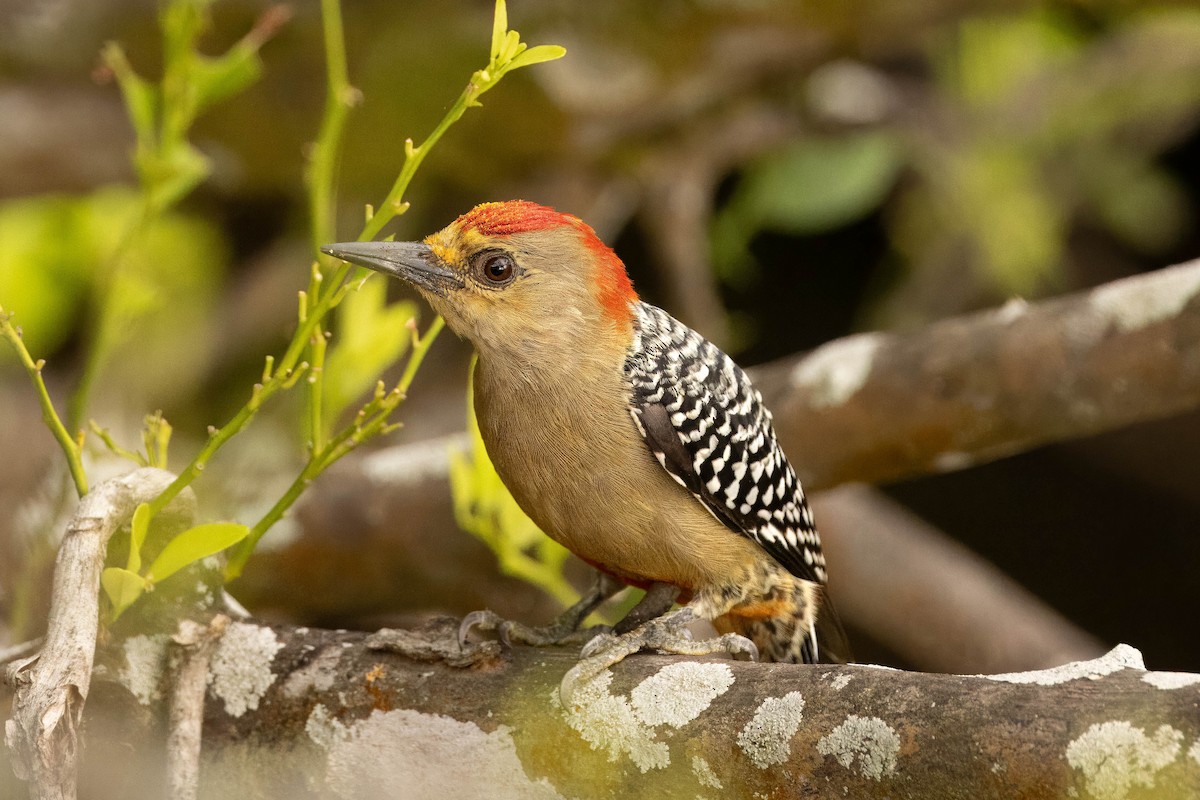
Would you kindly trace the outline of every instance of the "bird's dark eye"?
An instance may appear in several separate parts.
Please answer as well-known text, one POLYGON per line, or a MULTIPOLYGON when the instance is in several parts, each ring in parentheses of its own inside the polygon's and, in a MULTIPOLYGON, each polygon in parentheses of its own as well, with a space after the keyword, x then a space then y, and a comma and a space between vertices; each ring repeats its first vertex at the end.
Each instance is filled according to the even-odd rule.
POLYGON ((512 258, 506 254, 500 253, 494 253, 485 256, 482 261, 481 270, 483 277, 489 282, 497 285, 506 283, 512 279, 515 270, 515 266, 512 258))

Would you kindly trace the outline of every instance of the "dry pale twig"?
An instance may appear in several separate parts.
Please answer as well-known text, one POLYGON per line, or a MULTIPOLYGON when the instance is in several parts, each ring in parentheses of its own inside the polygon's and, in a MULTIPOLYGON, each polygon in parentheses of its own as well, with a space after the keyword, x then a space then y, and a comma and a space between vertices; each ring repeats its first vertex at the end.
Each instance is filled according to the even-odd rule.
POLYGON ((208 683, 210 660, 216 645, 230 622, 229 617, 218 613, 207 626, 188 619, 182 620, 173 641, 176 646, 172 655, 173 664, 169 708, 169 725, 167 741, 167 782, 171 797, 177 800, 195 800, 198 794, 205 697, 208 683))
MULTIPOLYGON (((100 577, 109 537, 130 518, 137 505, 159 495, 175 476, 161 470, 145 468, 100 484, 81 499, 58 552, 54 575, 50 616, 43 647, 38 654, 14 662, 8 667, 6 679, 15 689, 11 719, 5 723, 5 739, 16 775, 31 784, 31 796, 36 800, 76 797, 77 734, 90 684, 97 635, 100 577)), ((195 505, 190 495, 184 503, 195 505)))

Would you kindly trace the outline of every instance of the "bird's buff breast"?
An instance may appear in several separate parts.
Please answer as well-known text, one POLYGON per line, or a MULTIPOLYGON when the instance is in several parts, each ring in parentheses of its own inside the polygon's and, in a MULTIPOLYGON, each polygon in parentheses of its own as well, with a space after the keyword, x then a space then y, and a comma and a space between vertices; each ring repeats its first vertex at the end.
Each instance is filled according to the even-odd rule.
POLYGON ((625 390, 619 373, 596 380, 575 382, 566 398, 552 386, 536 386, 526 377, 513 382, 489 373, 482 360, 476 373, 475 406, 484 443, 499 475, 518 503, 544 532, 590 563, 630 582, 664 581, 692 589, 710 582, 711 572, 728 570, 728 559, 745 562, 744 541, 719 525, 688 492, 674 482, 656 461, 635 427, 624 399, 625 390), (698 549, 695 545, 709 539, 711 547, 698 549))

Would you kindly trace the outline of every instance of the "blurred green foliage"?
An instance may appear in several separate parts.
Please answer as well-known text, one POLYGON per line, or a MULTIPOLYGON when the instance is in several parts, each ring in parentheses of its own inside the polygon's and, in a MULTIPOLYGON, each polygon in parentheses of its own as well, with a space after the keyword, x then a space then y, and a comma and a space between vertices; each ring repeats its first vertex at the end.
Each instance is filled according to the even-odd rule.
POLYGON ((714 218, 712 247, 715 268, 726 281, 736 282, 753 266, 749 245, 755 234, 767 230, 797 235, 813 234, 849 224, 877 209, 892 188, 903 164, 903 153, 895 136, 885 132, 868 132, 839 137, 818 137, 801 139, 752 161, 743 171, 733 196, 714 218))
MULTIPOLYGON (((207 301, 218 280, 212 259, 224 260, 219 240, 170 210, 210 174, 211 162, 188 138, 200 113, 248 87, 261 73, 258 50, 284 18, 280 9, 269 9, 250 32, 219 57, 204 56, 197 48, 213 0, 172 0, 159 11, 163 68, 161 81, 151 83, 134 72, 120 46, 109 43, 102 59, 119 83, 136 140, 133 158, 139 189, 109 188, 88 197, 17 202, 0 211, 0 233, 7 223, 21 249, 9 250, 15 259, 0 287, 43 312, 33 314, 32 341, 12 324, 10 311, 0 308, 2 331, 33 381, 49 425, 65 454, 80 496, 89 490, 83 455, 86 432, 82 427, 92 385, 122 343, 136 343, 136 355, 109 369, 135 384, 154 384, 144 373, 156 364, 157 348, 165 348, 164 380, 174 380, 191 366, 183 354, 204 351, 195 341, 211 309, 207 301), (58 345, 52 338, 88 291, 97 310, 93 333, 86 339, 87 358, 65 427, 59 418, 41 374, 45 362, 32 357, 28 343, 58 345)), ((156 583, 188 565, 240 543, 226 566, 226 579, 238 577, 257 542, 322 471, 366 441, 400 427, 389 418, 403 400, 443 321, 435 318, 423 336, 417 332, 413 302, 387 303, 383 281, 365 284, 369 272, 321 256, 312 263, 308 290, 299 294, 298 326, 280 359, 269 356, 247 402, 221 427, 210 426, 205 444, 163 492, 136 508, 125 565, 105 568, 101 581, 114 620, 156 583), (253 526, 223 522, 196 525, 172 536, 147 569, 141 553, 154 517, 198 477, 218 450, 246 427, 272 395, 290 390, 304 374, 308 391, 309 459, 287 490, 253 526), (349 296, 339 315, 339 344, 326 364, 325 317, 349 296), (407 352, 409 356, 401 377, 390 390, 377 375, 407 352), (327 435, 345 409, 374 385, 374 390, 348 424, 327 435)), ((409 207, 403 196, 422 161, 447 130, 510 71, 562 57, 566 50, 556 45, 528 47, 508 25, 505 0, 496 0, 490 55, 424 142, 405 141, 403 167, 378 210, 369 207, 359 240, 370 239, 409 207)), ((358 94, 349 87, 339 0, 323 1, 328 86, 327 105, 308 178, 314 247, 335 237, 335 169, 345 117, 358 94)), ((112 453, 142 465, 167 467, 171 427, 158 412, 144 418, 143 453, 127 449, 93 420, 90 428, 112 453)))
MULTIPOLYGON (((137 341, 138 365, 125 367, 116 363, 116 380, 132 380, 151 390, 159 381, 175 379, 175 371, 192 369, 204 346, 193 341, 192 334, 211 315, 218 287, 227 264, 228 250, 221 232, 212 221, 195 215, 167 211, 146 224, 137 247, 125 253, 120 271, 105 273, 125 234, 144 211, 138 191, 114 185, 83 196, 44 196, 11 200, 0 206, 0 294, 9 309, 17 311, 28 347, 36 353, 55 352, 71 334, 80 315, 103 295, 109 306, 101 336, 113 344, 137 341)), ((10 349, 1 348, 0 362, 15 358, 10 349)))
POLYGON ((871 324, 924 321, 965 307, 992 303, 1011 295, 1035 296, 1065 285, 1071 264, 1070 239, 1084 226, 1102 232, 1134 253, 1151 258, 1172 251, 1193 228, 1196 211, 1185 190, 1160 161, 1162 152, 1196 123, 1200 95, 1200 9, 1150 4, 1121 13, 1091 15, 1055 5, 1032 4, 1014 11, 981 10, 933 31, 919 49, 927 77, 899 74, 853 62, 830 62, 835 71, 852 64, 855 79, 840 82, 838 104, 861 102, 880 94, 886 107, 865 118, 818 116, 797 139, 750 160, 739 169, 732 193, 712 218, 711 251, 714 265, 723 281, 745 288, 757 274, 750 244, 761 231, 807 236, 837 230, 871 214, 882 213, 900 280, 881 296, 883 310, 871 324))

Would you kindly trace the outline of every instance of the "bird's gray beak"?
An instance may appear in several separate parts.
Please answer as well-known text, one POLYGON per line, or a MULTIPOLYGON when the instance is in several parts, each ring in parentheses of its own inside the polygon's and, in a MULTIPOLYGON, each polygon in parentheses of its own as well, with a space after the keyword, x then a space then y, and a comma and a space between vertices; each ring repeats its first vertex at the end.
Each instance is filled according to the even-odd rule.
POLYGON ((444 297, 450 290, 463 288, 463 280, 436 256, 428 245, 418 242, 355 242, 333 244, 321 247, 321 251, 333 257, 393 276, 444 297))

